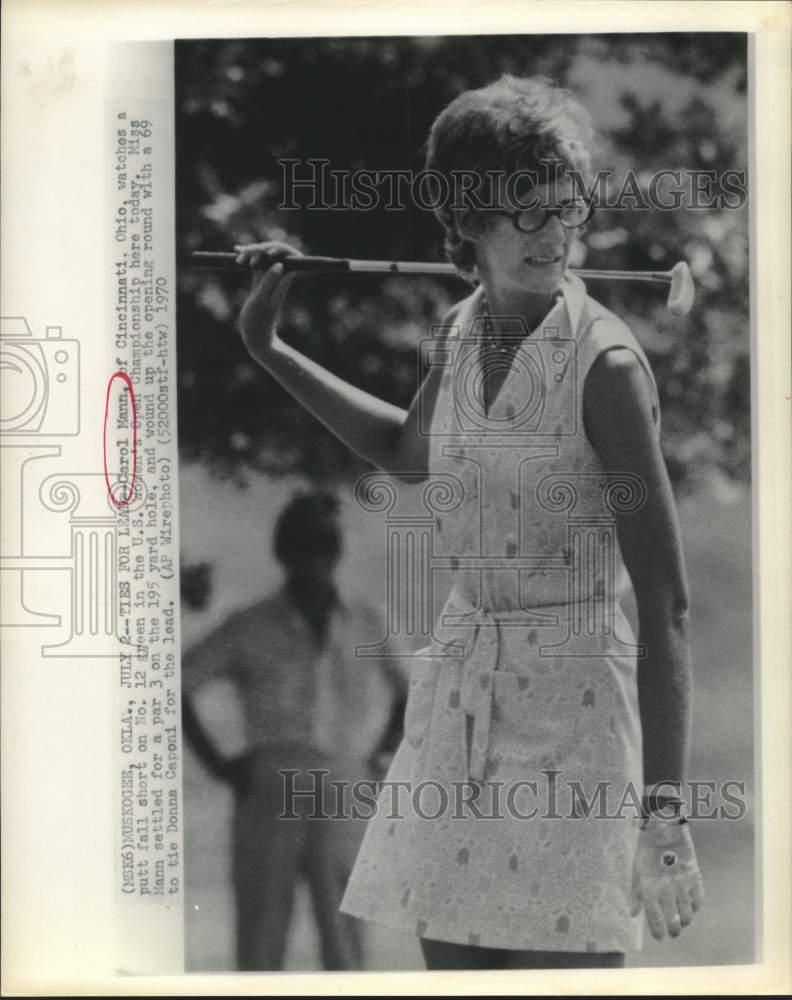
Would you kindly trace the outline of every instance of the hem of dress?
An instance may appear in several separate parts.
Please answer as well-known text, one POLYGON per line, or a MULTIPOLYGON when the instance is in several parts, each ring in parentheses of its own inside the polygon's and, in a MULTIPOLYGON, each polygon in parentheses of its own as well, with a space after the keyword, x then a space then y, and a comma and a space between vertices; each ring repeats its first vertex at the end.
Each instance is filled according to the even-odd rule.
MULTIPOLYGON (((541 940, 528 943, 508 943, 481 935, 475 935, 460 929, 459 934, 446 930, 435 930, 426 935, 427 939, 447 943, 505 950, 603 954, 611 953, 636 954, 642 952, 642 942, 640 932, 636 933, 639 939, 638 944, 605 946, 590 949, 577 943, 569 947, 558 947, 558 942, 554 940, 551 946, 541 940)), ((418 933, 416 924, 425 922, 427 932, 430 927, 430 921, 412 916, 401 919, 395 915, 379 914, 374 916, 343 902, 339 909, 342 913, 387 929, 398 931, 421 940, 425 936, 418 933)))

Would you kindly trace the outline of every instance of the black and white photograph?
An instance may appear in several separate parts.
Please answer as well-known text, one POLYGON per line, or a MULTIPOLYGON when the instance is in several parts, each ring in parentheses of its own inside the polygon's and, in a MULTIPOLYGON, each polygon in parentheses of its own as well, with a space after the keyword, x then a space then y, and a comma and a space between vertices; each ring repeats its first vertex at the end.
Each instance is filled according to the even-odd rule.
POLYGON ((0 294, 0 699, 2 838, 0 993, 11 996, 522 995, 788 995, 792 984, 790 857, 792 390, 790 7, 777 0, 455 2, 314 0, 6 0, 2 12, 2 242, 0 294))
POLYGON ((181 40, 175 45, 178 337, 187 969, 208 971, 565 969, 743 964, 756 959, 748 148, 748 53, 745 33, 620 34, 181 40))

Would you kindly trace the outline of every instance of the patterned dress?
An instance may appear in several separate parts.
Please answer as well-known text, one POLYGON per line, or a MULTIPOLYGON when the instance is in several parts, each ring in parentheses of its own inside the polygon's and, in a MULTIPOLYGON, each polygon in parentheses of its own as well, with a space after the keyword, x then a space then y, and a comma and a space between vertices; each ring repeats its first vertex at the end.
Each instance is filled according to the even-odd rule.
POLYGON ((642 780, 641 738, 636 679, 640 648, 620 602, 630 586, 616 537, 615 514, 637 510, 645 500, 642 484, 629 474, 606 474, 583 426, 583 385, 593 362, 604 350, 626 346, 639 357, 651 384, 659 433, 656 387, 647 359, 627 326, 589 297, 581 280, 569 276, 555 305, 532 335, 520 318, 494 320, 502 333, 512 329, 519 347, 502 361, 479 350, 486 331, 480 287, 451 311, 447 338, 434 359, 446 367, 431 422, 430 473, 444 497, 433 531, 433 565, 446 569, 453 585, 433 632, 433 642, 414 659, 404 736, 378 800, 342 902, 343 912, 430 939, 491 947, 556 951, 626 952, 641 947, 641 919, 631 917, 629 896, 642 780), (483 390, 487 369, 509 367, 495 399, 486 407, 483 390))

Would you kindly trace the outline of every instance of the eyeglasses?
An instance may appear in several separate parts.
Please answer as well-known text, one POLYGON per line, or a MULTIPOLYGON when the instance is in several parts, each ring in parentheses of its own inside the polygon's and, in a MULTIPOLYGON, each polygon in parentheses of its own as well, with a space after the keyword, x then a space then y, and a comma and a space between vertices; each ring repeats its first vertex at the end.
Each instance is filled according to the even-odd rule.
POLYGON ((503 211, 503 214, 510 218, 515 228, 524 233, 530 233, 537 232, 545 226, 551 217, 558 216, 560 222, 565 228, 574 229, 583 226, 592 216, 594 209, 593 203, 580 200, 573 200, 565 203, 556 208, 549 208, 538 205, 534 205, 512 212, 503 211))

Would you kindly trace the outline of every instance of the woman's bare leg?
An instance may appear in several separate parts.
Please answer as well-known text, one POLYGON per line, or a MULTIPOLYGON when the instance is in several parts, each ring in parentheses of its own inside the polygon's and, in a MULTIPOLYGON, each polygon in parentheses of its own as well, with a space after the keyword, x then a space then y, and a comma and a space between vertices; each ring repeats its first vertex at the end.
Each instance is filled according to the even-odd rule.
POLYGON ((578 952, 515 950, 507 953, 508 963, 504 968, 515 969, 569 969, 592 968, 623 968, 625 963, 625 954, 620 952, 578 952))
POLYGON ((429 971, 476 970, 490 970, 507 968, 507 952, 503 949, 497 949, 455 944, 427 939, 420 939, 421 946, 426 966, 429 971))
POLYGON ((575 952, 519 950, 490 948, 468 945, 461 945, 421 938, 421 946, 427 968, 431 971, 474 970, 591 968, 622 968, 626 957, 621 952, 575 952))

